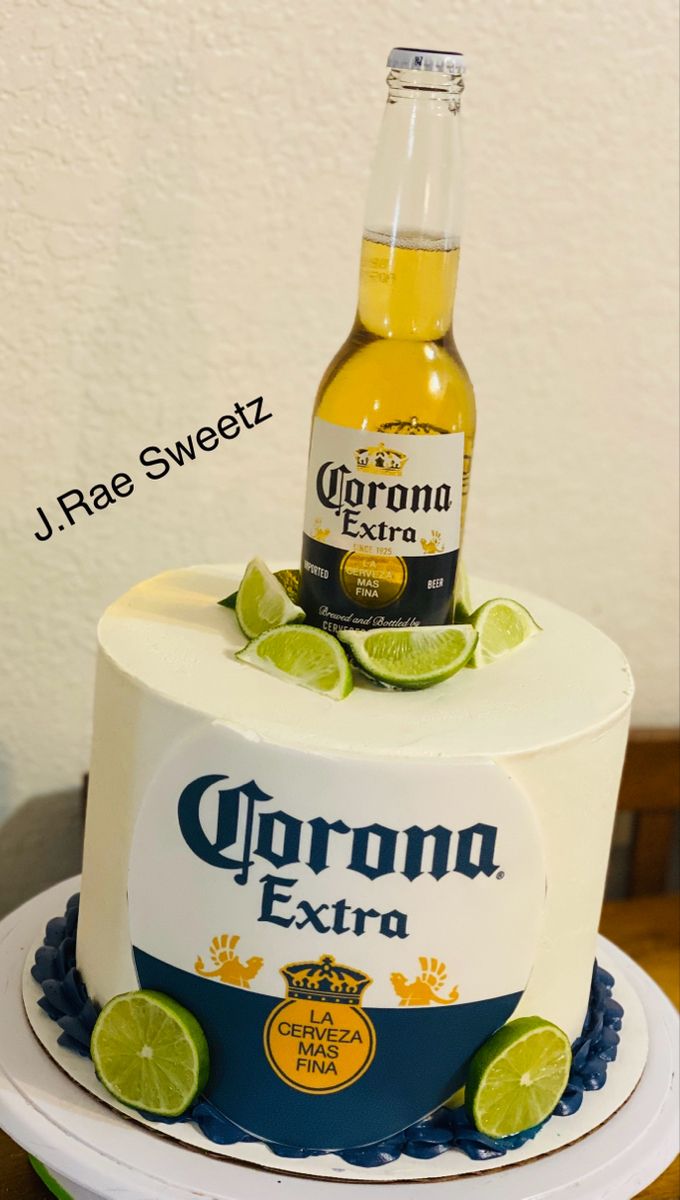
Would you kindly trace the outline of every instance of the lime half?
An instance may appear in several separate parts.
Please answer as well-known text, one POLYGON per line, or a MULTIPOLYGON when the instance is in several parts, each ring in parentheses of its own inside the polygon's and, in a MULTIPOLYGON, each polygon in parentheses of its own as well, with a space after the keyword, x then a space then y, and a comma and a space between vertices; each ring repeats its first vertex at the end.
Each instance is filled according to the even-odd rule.
POLYGON ((533 1128, 552 1114, 567 1084, 572 1062, 572 1053, 568 1037, 560 1028, 538 1017, 518 1018, 505 1025, 480 1048, 472 1059, 465 1090, 466 1105, 477 1129, 490 1137, 505 1137, 533 1128))
POLYGON ((345 698, 353 688, 351 668, 342 647, 336 639, 326 632, 307 625, 288 625, 266 632, 248 644, 236 657, 241 661, 257 667, 269 673, 337 700, 345 698))
POLYGON ((203 1030, 193 1015, 169 997, 153 991, 142 990, 123 994, 112 999, 100 1013, 92 1035, 91 1054, 98 1077, 110 1093, 125 1105, 157 1115, 176 1117, 185 1112, 205 1086, 209 1075, 209 1050, 203 1030))
MULTIPOLYGON (((273 572, 274 576, 283 586, 290 600, 295 604, 297 604, 300 589, 300 573, 299 569, 291 568, 285 568, 273 572)), ((221 606, 235 610, 238 590, 231 593, 223 599, 218 602, 221 606)))
POLYGON ((464 666, 473 652, 477 641, 477 634, 471 625, 454 626, 420 626, 405 628, 362 632, 340 631, 337 637, 348 645, 358 665, 367 673, 382 682, 403 689, 418 689, 428 687, 449 678, 464 666))
POLYGON ((527 609, 514 600, 506 598, 496 598, 486 602, 476 609, 469 619, 479 635, 475 651, 468 665, 472 667, 484 667, 522 644, 541 631, 541 627, 537 624, 527 609))
POLYGON ((247 638, 255 638, 267 630, 293 622, 304 620, 304 611, 291 601, 285 587, 260 558, 253 558, 247 565, 244 576, 237 593, 235 609, 238 621, 247 638))

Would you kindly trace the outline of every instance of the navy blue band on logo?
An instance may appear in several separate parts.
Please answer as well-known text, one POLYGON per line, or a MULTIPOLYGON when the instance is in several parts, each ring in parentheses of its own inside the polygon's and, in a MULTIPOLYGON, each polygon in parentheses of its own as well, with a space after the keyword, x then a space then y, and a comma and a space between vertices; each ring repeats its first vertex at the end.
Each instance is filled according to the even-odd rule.
MULTIPOLYGON (((81 1055, 89 1056, 90 1039, 99 1010, 89 997, 76 965, 76 939, 79 903, 77 894, 69 900, 64 917, 54 918, 47 925, 44 942, 37 952, 31 974, 44 992, 37 1004, 62 1029, 58 1044, 81 1055)), ((369 1168, 392 1163, 403 1154, 416 1159, 429 1159, 454 1148, 476 1161, 501 1157, 534 1138, 545 1123, 511 1137, 497 1140, 478 1133, 464 1108, 450 1109, 444 1107, 387 1140, 336 1153, 348 1164, 369 1168)), ((614 977, 595 962, 587 1013, 581 1035, 573 1044, 573 1061, 569 1082, 552 1116, 568 1116, 580 1109, 585 1092, 601 1089, 606 1082, 608 1064, 616 1059, 624 1014, 622 1006, 613 998, 614 977)), ((261 1141, 227 1119, 211 1101, 201 1097, 178 1121, 194 1123, 209 1141, 222 1146, 261 1141)), ((320 1155, 327 1152, 266 1143, 275 1155, 293 1160, 320 1155)), ((145 1113, 141 1115, 159 1123, 175 1124, 145 1113)))

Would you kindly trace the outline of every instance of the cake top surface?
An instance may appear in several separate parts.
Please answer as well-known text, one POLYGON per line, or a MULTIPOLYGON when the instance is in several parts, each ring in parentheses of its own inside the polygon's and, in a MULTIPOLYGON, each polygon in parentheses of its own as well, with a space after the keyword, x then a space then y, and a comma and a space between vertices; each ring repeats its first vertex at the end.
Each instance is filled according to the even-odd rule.
POLYGON ((527 753, 604 728, 629 708, 634 690, 629 664, 616 644, 584 619, 548 601, 506 585, 475 579, 471 581, 473 603, 506 594, 528 607, 544 632, 496 663, 480 670, 463 670, 445 683, 417 692, 387 692, 358 677, 354 691, 339 703, 238 662, 233 655, 246 642, 233 612, 216 603, 238 587, 244 567, 208 565, 169 571, 136 585, 107 609, 99 625, 100 646, 111 661, 145 688, 244 732, 280 744, 308 750, 357 754, 389 754, 403 758, 500 756, 527 753))

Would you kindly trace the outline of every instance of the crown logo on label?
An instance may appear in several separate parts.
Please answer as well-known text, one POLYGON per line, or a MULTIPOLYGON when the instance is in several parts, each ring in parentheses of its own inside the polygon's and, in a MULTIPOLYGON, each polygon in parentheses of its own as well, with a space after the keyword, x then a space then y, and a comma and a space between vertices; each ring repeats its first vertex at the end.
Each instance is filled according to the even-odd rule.
POLYGON ((333 956, 325 955, 315 962, 302 962, 289 964, 280 971, 286 982, 288 999, 322 1000, 326 1003, 338 1003, 359 1006, 363 993, 372 982, 371 978, 361 971, 336 962, 333 956))
POLYGON ((400 451, 388 448, 382 442, 379 445, 356 450, 355 455, 357 470, 362 472, 375 474, 396 476, 401 474, 408 460, 408 456, 400 451))

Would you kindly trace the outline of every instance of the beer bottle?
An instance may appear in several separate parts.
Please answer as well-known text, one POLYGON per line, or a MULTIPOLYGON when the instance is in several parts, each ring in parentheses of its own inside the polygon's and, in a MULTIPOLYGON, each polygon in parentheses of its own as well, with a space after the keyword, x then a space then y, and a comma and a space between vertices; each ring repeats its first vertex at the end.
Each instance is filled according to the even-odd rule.
POLYGON ((448 623, 466 503, 475 428, 475 395, 453 339, 452 316, 460 247, 460 108, 464 68, 461 54, 398 48, 388 56, 388 96, 369 190, 361 255, 358 306, 353 329, 323 375, 314 410, 310 446, 301 571, 301 603, 309 622, 329 630, 387 628, 448 623))

